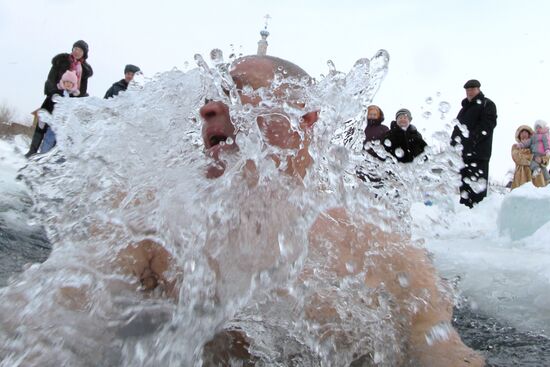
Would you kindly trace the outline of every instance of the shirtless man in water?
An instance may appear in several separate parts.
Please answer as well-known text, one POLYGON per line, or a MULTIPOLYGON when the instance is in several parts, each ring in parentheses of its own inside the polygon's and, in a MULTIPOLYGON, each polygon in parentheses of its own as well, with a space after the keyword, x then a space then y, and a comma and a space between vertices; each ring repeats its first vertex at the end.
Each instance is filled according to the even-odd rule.
MULTIPOLYGON (((391 299, 390 303, 394 304, 392 317, 405 327, 404 346, 397 348, 402 355, 396 359, 397 365, 428 366, 484 366, 483 358, 464 344, 455 330, 450 327, 452 312, 452 301, 440 289, 440 280, 425 250, 410 245, 410 239, 384 231, 375 225, 354 217, 344 209, 336 208, 325 212, 318 216, 309 231, 308 259, 312 259, 316 270, 321 269, 337 279, 360 274, 366 268, 363 284, 370 289, 382 289, 391 299), (446 336, 437 340, 429 340, 428 336, 437 325, 446 325, 446 336), (408 274, 406 287, 399 278, 399 274, 408 274), (411 300, 420 300, 418 307, 411 307, 411 300)), ((296 153, 282 158, 275 155, 270 157, 281 170, 283 174, 295 177, 298 186, 313 161, 307 149, 319 112, 309 111, 301 101, 299 107, 304 109, 299 131, 295 131, 284 114, 280 113, 258 117, 257 122, 267 144, 286 149, 294 149, 296 153)), ((222 159, 224 155, 238 149, 235 144, 219 144, 231 138, 234 142, 238 132, 230 117, 228 106, 220 101, 209 101, 199 110, 203 123, 202 134, 207 154, 213 158, 214 163, 207 169, 206 176, 210 179, 216 179, 222 176, 226 167, 222 159)), ((285 60, 266 56, 248 56, 235 61, 230 71, 243 105, 257 106, 261 101, 259 97, 246 95, 241 92, 246 86, 255 90, 270 87, 276 72, 283 67, 289 77, 307 77, 307 73, 297 66, 285 60)), ((171 265, 169 252, 148 239, 128 247, 124 268, 139 277, 145 290, 163 286, 170 294, 173 284, 165 277, 171 265)), ((253 359, 246 350, 247 336, 237 330, 219 333, 205 348, 218 355, 218 362, 229 357, 243 361, 245 365, 253 364, 253 359), (224 340, 224 336, 232 340, 228 347, 224 340), (228 348, 221 352, 216 348, 228 348)), ((329 329, 339 320, 335 304, 337 300, 312 297, 303 312, 305 318, 329 329)), ((250 160, 242 169, 249 185, 255 185, 255 164, 250 160)), ((311 266, 305 265, 296 282, 305 282, 312 277, 314 272, 311 266)), ((285 86, 283 85, 272 93, 276 97, 285 98, 285 86)))

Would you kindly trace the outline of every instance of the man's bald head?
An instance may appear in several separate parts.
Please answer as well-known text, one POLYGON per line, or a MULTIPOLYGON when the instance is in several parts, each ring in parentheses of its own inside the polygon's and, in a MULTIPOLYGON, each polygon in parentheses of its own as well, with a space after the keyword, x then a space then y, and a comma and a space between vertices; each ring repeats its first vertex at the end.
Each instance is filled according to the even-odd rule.
MULTIPOLYGON (((235 61, 231 66, 230 73, 234 81, 242 105, 260 106, 262 102, 271 101, 267 106, 263 104, 261 113, 257 113, 256 120, 260 131, 268 144, 285 150, 294 150, 295 154, 286 153, 281 155, 270 154, 278 167, 282 161, 286 161, 285 172, 294 175, 305 176, 306 168, 311 164, 312 160, 307 150, 309 143, 309 131, 318 118, 318 111, 306 111, 305 89, 312 79, 303 69, 288 61, 270 56, 246 56, 235 61), (260 88, 270 89, 268 93, 257 93, 260 88), (277 73, 283 76, 274 83, 277 73), (291 124, 293 117, 298 126, 291 124), (249 89, 254 90, 251 94, 249 89)), ((220 101, 209 101, 199 110, 203 121, 202 135, 207 152, 217 160, 220 152, 233 150, 235 146, 236 129, 231 119, 228 106, 220 101), (231 138, 232 144, 218 144, 227 141, 231 138)), ((206 177, 213 178, 219 177, 226 170, 222 162, 210 167, 206 177)))
POLYGON ((240 89, 247 85, 255 89, 265 87, 269 87, 273 81, 276 73, 281 73, 286 77, 300 79, 306 78, 309 82, 311 78, 308 73, 298 66, 286 60, 271 56, 266 56, 250 55, 238 59, 232 64, 231 71, 231 75, 237 86, 240 89))

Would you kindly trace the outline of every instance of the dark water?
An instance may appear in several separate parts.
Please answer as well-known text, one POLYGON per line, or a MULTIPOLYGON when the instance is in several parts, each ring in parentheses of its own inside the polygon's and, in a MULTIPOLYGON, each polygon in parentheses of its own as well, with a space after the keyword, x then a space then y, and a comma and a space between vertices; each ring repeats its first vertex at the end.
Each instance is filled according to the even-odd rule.
MULTIPOLYGON (((524 366, 550 366, 550 339, 542 335, 521 332, 501 321, 475 312, 467 307, 455 308, 454 319, 454 325, 467 345, 483 353, 487 360, 487 366, 501 367, 524 366)), ((5 286, 10 276, 22 271, 26 264, 45 261, 52 250, 43 228, 27 225, 25 219, 28 215, 31 205, 30 199, 22 193, 18 193, 13 196, 4 197, 0 199, 0 286, 5 286)))
POLYGON ((458 331, 465 343, 474 349, 480 351, 486 356, 487 366, 501 367, 524 366, 534 367, 535 366, 550 366, 550 339, 545 336, 522 332, 511 326, 492 317, 475 313, 470 308, 462 308, 454 310, 454 320, 453 324, 458 331))
POLYGON ((52 248, 42 227, 36 226, 32 226, 27 224, 28 215, 31 205, 30 199, 22 193, 13 194, 4 192, 2 198, 0 198, 0 287, 6 285, 10 276, 23 270, 25 265, 38 262, 42 262, 46 260, 52 248))

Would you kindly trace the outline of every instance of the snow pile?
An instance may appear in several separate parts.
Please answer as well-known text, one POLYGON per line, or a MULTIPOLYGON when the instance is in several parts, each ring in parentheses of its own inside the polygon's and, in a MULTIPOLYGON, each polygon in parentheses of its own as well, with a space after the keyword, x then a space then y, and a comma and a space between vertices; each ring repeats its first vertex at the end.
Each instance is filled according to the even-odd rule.
MULTIPOLYGON (((499 213, 498 220, 499 233, 503 235, 509 235, 512 240, 518 240, 534 234, 538 230, 550 222, 550 190, 546 189, 536 190, 531 183, 527 183, 513 191, 504 199, 499 213)), ((546 239, 547 245, 550 245, 550 228, 546 229, 547 236, 546 239)))

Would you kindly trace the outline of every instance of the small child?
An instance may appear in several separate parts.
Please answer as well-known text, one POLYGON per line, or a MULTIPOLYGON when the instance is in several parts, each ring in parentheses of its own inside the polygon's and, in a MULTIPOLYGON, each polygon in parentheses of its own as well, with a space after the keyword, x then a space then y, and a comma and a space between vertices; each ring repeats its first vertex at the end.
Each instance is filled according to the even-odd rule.
POLYGON ((60 91, 63 91, 63 96, 78 96, 80 93, 78 87, 78 80, 76 72, 68 70, 63 75, 57 86, 60 91))
MULTIPOLYGON (((78 80, 76 72, 68 70, 62 76, 57 86, 61 95, 62 93, 63 97, 67 97, 78 96, 80 93, 78 87, 78 80)), ((52 149, 56 144, 56 139, 55 134, 49 125, 46 131, 42 144, 40 148, 40 153, 45 153, 52 149)), ((43 122, 39 122, 39 124, 44 124, 43 122)), ((44 128, 44 125, 39 127, 44 128)), ((47 97, 51 99, 51 97, 47 97)), ((52 108, 53 111, 53 105, 52 108)))
POLYGON ((547 183, 550 179, 550 173, 546 170, 546 165, 550 156, 550 137, 548 128, 546 122, 542 120, 537 120, 534 125, 535 132, 528 141, 518 143, 517 146, 521 148, 530 148, 533 155, 533 158, 530 165, 533 177, 542 173, 547 183))

